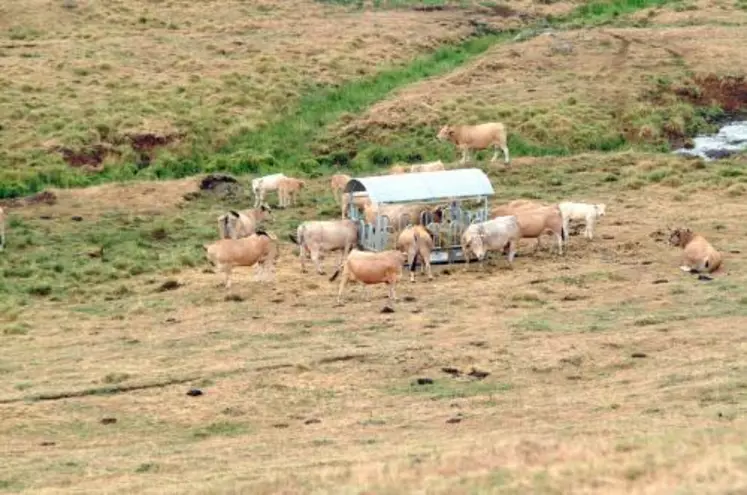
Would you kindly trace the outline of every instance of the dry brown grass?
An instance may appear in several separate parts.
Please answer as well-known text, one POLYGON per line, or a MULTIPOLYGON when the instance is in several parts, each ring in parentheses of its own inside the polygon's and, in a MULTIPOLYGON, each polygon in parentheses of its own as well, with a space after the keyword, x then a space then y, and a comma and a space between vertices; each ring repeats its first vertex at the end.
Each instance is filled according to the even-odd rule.
POLYGON ((664 81, 677 82, 693 76, 713 74, 720 76, 742 74, 743 45, 747 43, 746 30, 736 27, 704 25, 703 26, 580 30, 557 33, 557 39, 545 34, 521 43, 495 47, 472 63, 445 76, 414 84, 372 107, 368 112, 340 126, 330 137, 331 142, 341 141, 351 144, 364 140, 385 144, 424 125, 436 128, 447 121, 467 123, 499 120, 507 123, 509 130, 523 140, 546 147, 563 147, 573 150, 583 149, 625 135, 630 141, 663 142, 672 136, 681 137, 691 131, 689 126, 694 117, 693 109, 679 106, 671 91, 665 101, 652 102, 652 93, 656 93, 664 81), (574 50, 569 53, 562 52, 565 43, 574 50))
MULTIPOLYGON (((0 144, 11 164, 26 163, 31 149, 52 143, 72 147, 113 138, 126 131, 152 132, 176 129, 204 146, 215 147, 237 132, 253 128, 291 104, 313 84, 338 83, 375 72, 382 66, 403 63, 442 44, 462 39, 473 30, 468 19, 482 19, 503 27, 523 22, 517 17, 507 18, 474 8, 419 12, 407 9, 354 11, 309 0, 242 2, 238 1, 176 2, 119 1, 101 2, 80 1, 78 9, 62 9, 61 2, 12 0, 0 7, 0 86, 2 93, 0 120, 15 122, 3 129, 0 144)), ((539 12, 543 9, 526 0, 513 8, 539 12)))
MULTIPOLYGON (((48 494, 61 490, 162 493, 293 493, 317 491, 409 493, 426 488, 430 493, 663 493, 720 493, 747 487, 743 436, 746 393, 744 345, 739 329, 747 316, 744 294, 747 243, 740 234, 747 212, 744 202, 718 192, 725 184, 646 185, 631 190, 629 181, 664 168, 688 175, 696 162, 652 155, 584 156, 563 159, 522 159, 514 172, 525 181, 553 170, 582 183, 601 169, 622 174, 618 184, 602 183, 571 195, 572 199, 608 202, 608 211, 591 242, 573 236, 565 257, 542 251, 532 256, 528 241, 510 271, 501 259, 486 271, 438 268, 434 282, 401 283, 394 314, 381 314, 385 289, 373 288, 374 300, 365 301, 359 288, 349 291, 345 307, 334 306, 336 285, 317 275, 302 276, 290 246, 284 244, 277 284, 254 284, 247 269, 238 274, 232 292, 244 300, 228 302, 216 276, 196 267, 174 275, 184 285, 172 292, 154 293, 159 273, 129 279, 132 295, 109 301, 93 298, 83 305, 39 301, 4 325, 0 396, 3 416, 0 433, 7 454, 0 473, 4 488, 48 494), (686 224, 705 234, 726 256, 723 272, 713 282, 700 282, 678 270, 680 253, 649 235, 669 224, 686 224), (125 385, 159 385, 126 393, 26 403, 24 397, 125 385), (441 367, 490 371, 484 380, 446 375, 441 367), (433 377, 435 385, 411 386, 417 377, 433 377), (193 385, 206 393, 195 399, 184 394, 193 385), (116 424, 100 424, 104 417, 116 417, 116 424), (168 385, 179 378, 190 383, 168 385)), ((56 206, 89 216, 122 206, 123 190, 69 191, 56 206)), ((50 211, 50 206, 32 206, 12 212, 28 219, 50 211)), ((164 195, 161 213, 178 212, 178 194, 164 195)), ((143 185, 134 187, 127 204, 137 208, 143 185)), ((498 185, 511 180, 498 168, 490 173, 498 185)), ((497 186, 498 202, 518 194, 497 186)), ((317 194, 327 181, 312 182, 310 194, 317 194)), ((189 184, 162 185, 174 192, 189 184)))

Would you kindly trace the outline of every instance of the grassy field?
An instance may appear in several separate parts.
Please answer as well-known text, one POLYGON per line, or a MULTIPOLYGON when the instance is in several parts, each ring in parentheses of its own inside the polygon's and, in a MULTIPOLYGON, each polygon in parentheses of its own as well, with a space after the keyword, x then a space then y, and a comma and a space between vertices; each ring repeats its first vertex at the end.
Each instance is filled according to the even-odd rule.
POLYGON ((742 108, 741 49, 747 12, 740 2, 635 1, 509 4, 453 1, 325 1, 203 2, 79 2, 76 10, 52 9, 47 2, 7 2, 0 8, 1 120, 15 124, 0 128, 0 191, 5 198, 46 189, 46 196, 2 202, 9 215, 7 249, 0 253, 0 437, 0 492, 57 493, 680 493, 739 493, 747 489, 747 363, 741 327, 747 320, 743 225, 747 214, 747 154, 709 163, 661 152, 742 108), (513 169, 478 162, 495 186, 495 203, 523 197, 552 202, 567 199, 608 204, 593 242, 573 235, 563 257, 523 241, 513 269, 497 256, 487 268, 437 267, 434 281, 402 282, 393 313, 383 313, 385 288, 373 288, 371 301, 353 286, 343 307, 335 304, 337 284, 328 281, 334 257, 326 259, 327 275, 302 275, 288 234, 304 219, 337 217, 326 174, 339 166, 369 173, 393 162, 457 156, 432 136, 444 120, 476 121, 495 116, 510 125, 513 169), (280 169, 306 176, 310 182, 297 207, 276 211, 268 228, 283 241, 276 283, 260 283, 244 268, 227 292, 204 260, 202 245, 217 238, 216 217, 228 209, 247 207, 249 195, 224 197, 198 191, 199 172, 229 169, 246 189, 255 173, 280 169), (680 272, 680 251, 665 244, 666 227, 681 224, 701 232, 726 255, 724 269, 710 282, 680 272), (122 152, 75 168, 45 147, 57 145, 80 153, 99 145, 122 152), (173 142, 150 149, 146 143, 179 135, 173 142), (560 41, 540 31, 553 25, 560 41))

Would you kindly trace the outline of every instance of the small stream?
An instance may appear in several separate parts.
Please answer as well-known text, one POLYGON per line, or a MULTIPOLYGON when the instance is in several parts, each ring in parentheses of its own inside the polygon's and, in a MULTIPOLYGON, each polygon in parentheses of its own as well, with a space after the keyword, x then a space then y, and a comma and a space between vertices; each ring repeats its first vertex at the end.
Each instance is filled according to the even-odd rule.
POLYGON ((703 158, 707 161, 728 157, 736 152, 743 150, 747 150, 747 121, 736 121, 728 124, 722 127, 716 135, 700 136, 693 138, 693 148, 681 148, 674 151, 674 153, 692 156, 698 156, 703 158))

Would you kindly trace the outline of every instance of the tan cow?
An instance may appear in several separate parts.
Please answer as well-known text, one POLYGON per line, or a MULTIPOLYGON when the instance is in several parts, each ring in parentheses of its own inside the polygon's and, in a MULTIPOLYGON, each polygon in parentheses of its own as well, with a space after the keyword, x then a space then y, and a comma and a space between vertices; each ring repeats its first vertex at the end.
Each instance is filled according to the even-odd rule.
MULTIPOLYGON (((370 206, 373 204, 370 198, 367 193, 356 193, 353 197, 353 203, 359 211, 365 211, 366 204, 370 206)), ((348 208, 350 200, 350 195, 346 193, 342 195, 342 219, 348 218, 348 208)))
POLYGON ((336 174, 331 177, 330 184, 334 199, 336 203, 340 203, 340 196, 344 190, 347 183, 351 180, 351 176, 344 174, 336 174))
POLYGON ((410 168, 410 173, 424 172, 441 171, 445 170, 445 167, 441 160, 438 161, 412 165, 410 168))
POLYGON ((231 238, 235 239, 248 236, 254 233, 262 222, 272 218, 270 206, 266 204, 262 204, 259 208, 256 208, 240 211, 231 210, 227 213, 218 217, 219 229, 219 235, 221 239, 226 238, 231 238))
POLYGON ((302 273, 306 272, 305 258, 308 253, 312 261, 315 265, 318 273, 323 274, 324 272, 319 258, 326 252, 341 251, 338 267, 342 264, 345 256, 358 244, 358 229, 357 222, 349 219, 342 220, 314 221, 307 221, 300 224, 297 229, 296 235, 289 234, 290 240, 299 245, 299 255, 302 273))
POLYGON ((6 214, 1 206, 0 209, 0 251, 4 250, 5 246, 5 232, 6 214))
POLYGON ((410 267, 410 281, 415 283, 415 268, 418 257, 420 257, 421 265, 421 272, 427 271, 428 277, 431 281, 433 278, 431 267, 430 257, 434 247, 434 238, 431 232, 421 225, 416 225, 405 228, 400 234, 396 243, 396 249, 407 255, 407 262, 410 267))
POLYGON ((249 267, 256 264, 263 275, 269 267, 269 276, 274 279, 275 263, 278 255, 277 240, 265 231, 258 231, 248 236, 236 239, 221 239, 210 244, 203 245, 208 261, 217 267, 218 271, 223 273, 225 278, 224 285, 227 290, 231 285, 231 273, 234 267, 244 266, 249 267))
POLYGON ((306 185, 305 181, 300 179, 289 177, 285 177, 278 180, 278 189, 279 207, 284 208, 290 206, 296 203, 298 194, 306 185))
POLYGON ((388 218, 390 228, 393 233, 399 233, 410 224, 415 225, 421 223, 421 217, 424 212, 431 212, 430 208, 424 205, 402 204, 389 204, 379 205, 371 203, 364 206, 364 217, 366 222, 370 224, 375 224, 377 215, 388 218))
POLYGON ((522 208, 515 210, 514 214, 517 217, 521 232, 523 238, 537 238, 537 243, 535 247, 535 251, 539 249, 541 242, 540 238, 546 232, 550 232, 556 236, 558 247, 558 253, 562 255, 563 251, 563 243, 566 237, 563 227, 563 222, 561 213, 557 205, 553 205, 539 208, 522 208))
POLYGON ((389 174, 402 174, 406 173, 406 170, 404 166, 398 165, 393 165, 389 170, 389 174))
POLYGON ((722 263, 722 255, 701 235, 688 228, 678 228, 671 231, 669 239, 670 245, 683 248, 683 259, 684 263, 680 267, 681 270, 692 273, 711 273, 719 269, 722 263))
POLYGON ((462 158, 460 163, 464 164, 467 160, 470 150, 481 150, 493 146, 494 148, 494 154, 490 161, 493 162, 497 159, 499 147, 503 152, 506 166, 509 167, 509 151, 507 145, 507 132, 504 124, 497 122, 491 122, 477 125, 446 125, 441 128, 437 136, 438 140, 452 142, 456 147, 462 151, 462 158))
POLYGON ((390 250, 379 252, 365 252, 354 248, 348 255, 342 267, 338 268, 329 280, 334 281, 342 270, 342 275, 338 293, 338 303, 342 303, 342 295, 346 284, 350 281, 357 281, 369 285, 385 283, 389 286, 389 300, 396 300, 395 286, 401 277, 404 260, 404 254, 397 250, 390 250))
POLYGON ((515 213, 516 211, 524 209, 534 209, 546 207, 551 205, 549 205, 525 199, 518 199, 506 204, 494 206, 490 212, 490 217, 492 218, 500 216, 509 216, 515 213))

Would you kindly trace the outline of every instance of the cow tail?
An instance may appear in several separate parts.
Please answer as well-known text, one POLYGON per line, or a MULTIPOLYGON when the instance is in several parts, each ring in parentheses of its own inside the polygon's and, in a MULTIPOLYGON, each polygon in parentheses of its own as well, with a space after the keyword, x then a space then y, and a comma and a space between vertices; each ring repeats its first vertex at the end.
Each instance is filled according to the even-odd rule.
POLYGON ((329 281, 331 282, 335 280, 338 276, 341 270, 342 270, 342 266, 338 267, 330 278, 329 281))
MULTIPOLYGON (((413 242, 416 249, 412 262, 410 266, 410 271, 413 272, 415 271, 416 265, 418 258, 420 255, 419 249, 417 249, 419 238, 417 231, 413 232, 413 242)), ((421 262, 424 263, 424 260, 421 262)))

